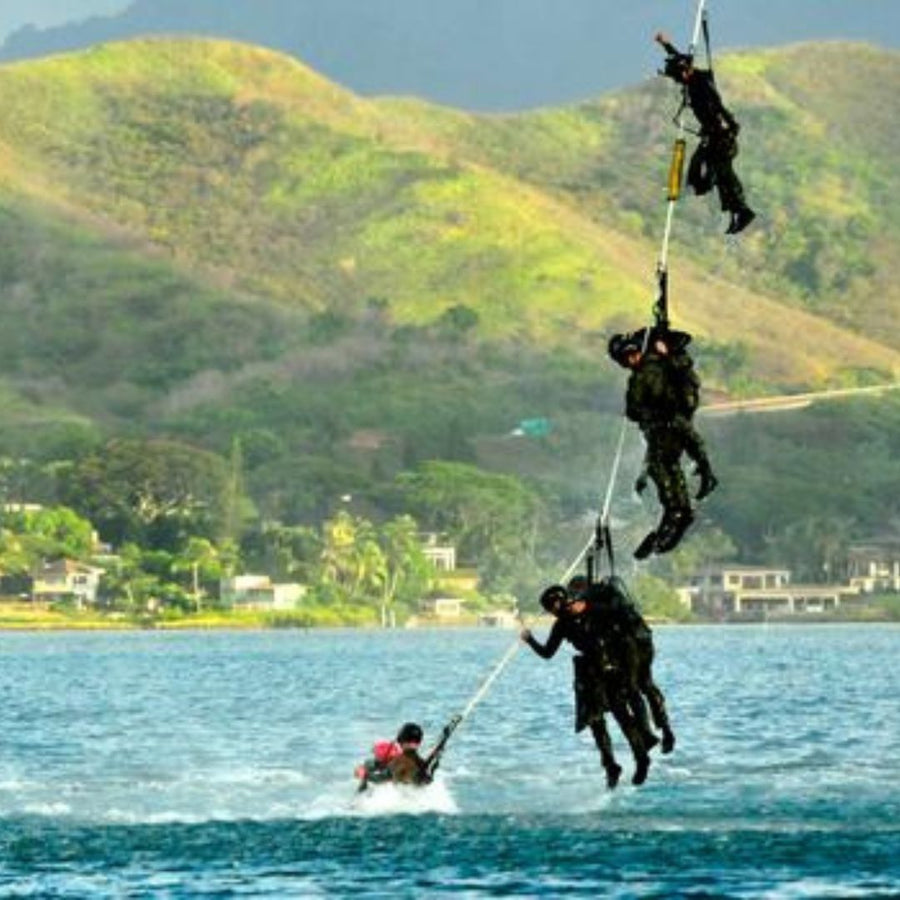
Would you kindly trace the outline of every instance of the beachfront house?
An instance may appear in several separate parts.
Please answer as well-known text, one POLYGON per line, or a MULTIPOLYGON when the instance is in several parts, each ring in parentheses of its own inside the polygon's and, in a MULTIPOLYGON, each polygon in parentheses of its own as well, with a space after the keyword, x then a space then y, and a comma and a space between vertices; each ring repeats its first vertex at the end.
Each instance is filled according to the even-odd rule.
POLYGON ((732 619, 756 619, 778 616, 831 613, 846 605, 859 602, 860 587, 852 584, 799 584, 791 582, 791 572, 786 568, 731 564, 708 568, 692 576, 687 585, 678 589, 679 595, 695 614, 708 617, 732 619))
POLYGON ((45 604, 64 601, 74 601, 79 609, 96 604, 98 590, 101 577, 106 571, 102 568, 67 559, 61 559, 55 561, 42 563, 32 571, 31 600, 35 603, 45 604))
POLYGON ((849 583, 865 593, 894 592, 900 591, 900 538, 884 536, 851 545, 847 553, 847 574, 849 583))
POLYGON ((297 608, 307 591, 306 586, 295 582, 274 583, 268 575, 244 574, 221 579, 220 585, 220 598, 223 604, 234 609, 253 610, 292 610, 297 608))

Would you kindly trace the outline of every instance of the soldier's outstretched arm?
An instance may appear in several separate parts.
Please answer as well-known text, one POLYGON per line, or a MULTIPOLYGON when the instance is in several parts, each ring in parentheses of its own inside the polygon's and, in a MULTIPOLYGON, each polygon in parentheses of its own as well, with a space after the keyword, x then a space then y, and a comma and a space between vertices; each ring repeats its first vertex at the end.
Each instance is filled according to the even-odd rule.
POLYGON ((654 38, 655 42, 659 43, 669 55, 679 55, 679 51, 671 42, 667 35, 662 32, 657 32, 654 38))
POLYGON ((553 657, 561 645, 563 640, 562 628, 558 620, 552 627, 545 645, 536 640, 529 629, 523 629, 520 633, 521 639, 538 655, 545 659, 549 659, 553 657))

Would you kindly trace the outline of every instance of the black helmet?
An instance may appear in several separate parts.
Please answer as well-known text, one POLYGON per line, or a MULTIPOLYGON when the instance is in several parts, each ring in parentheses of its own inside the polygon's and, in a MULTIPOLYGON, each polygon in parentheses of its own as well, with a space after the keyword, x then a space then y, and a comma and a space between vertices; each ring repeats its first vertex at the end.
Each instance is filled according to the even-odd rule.
POLYGON ((423 731, 419 724, 408 722, 401 727, 397 735, 396 740, 399 744, 414 743, 418 744, 422 742, 423 736, 423 731))
POLYGON ((552 585, 544 590, 540 597, 540 604, 545 611, 552 614, 556 614, 561 606, 565 606, 569 600, 569 596, 567 590, 561 585, 552 585))
POLYGON ((574 598, 578 598, 584 595, 590 589, 590 582, 586 575, 582 574, 575 574, 569 581, 567 587, 569 595, 574 598))
POLYGON ((693 66, 693 57, 689 55, 680 53, 674 53, 667 57, 664 65, 663 74, 668 77, 678 82, 683 81, 684 73, 693 66))
POLYGON ((632 345, 628 334, 615 334, 609 339, 608 346, 608 355, 615 361, 621 365, 625 365, 625 359, 627 352, 631 349, 632 345))

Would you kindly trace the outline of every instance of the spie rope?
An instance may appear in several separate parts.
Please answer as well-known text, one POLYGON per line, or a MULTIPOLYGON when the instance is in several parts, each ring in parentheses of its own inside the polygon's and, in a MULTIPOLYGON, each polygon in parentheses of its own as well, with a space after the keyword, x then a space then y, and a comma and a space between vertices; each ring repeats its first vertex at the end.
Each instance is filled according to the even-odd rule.
MULTIPOLYGON (((496 680, 515 656, 522 642, 517 638, 491 670, 456 720, 454 728, 462 724, 488 692, 496 680)), ((599 519, 599 528, 608 528, 611 504, 618 473, 621 463, 627 431, 627 420, 623 417, 603 504, 599 519)), ((673 190, 671 172, 665 225, 657 272, 663 292, 660 299, 663 304, 667 302, 664 289, 670 239, 678 191, 673 190)), ((698 0, 693 31, 688 53, 693 56, 704 23, 706 0, 698 0)), ((562 583, 567 583, 597 540, 593 534, 564 573, 562 583)), ((684 109, 681 109, 676 120, 678 131, 677 141, 682 141, 681 148, 682 154, 685 128, 683 119, 684 109)), ((646 330, 645 343, 649 338, 650 329, 646 330)), ((667 315, 667 309, 663 305, 663 312, 667 315)), ((680 172, 678 176, 680 188, 680 172)))

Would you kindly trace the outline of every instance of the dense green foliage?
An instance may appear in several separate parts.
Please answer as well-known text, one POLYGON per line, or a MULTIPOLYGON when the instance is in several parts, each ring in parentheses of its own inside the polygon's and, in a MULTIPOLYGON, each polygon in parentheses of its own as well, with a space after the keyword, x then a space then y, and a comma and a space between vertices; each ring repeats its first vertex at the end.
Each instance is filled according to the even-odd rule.
MULTIPOLYGON (((0 453, 7 457, 0 485, 6 500, 66 504, 127 553, 121 576, 136 604, 153 595, 190 609, 195 570, 209 593, 217 573, 245 563, 321 585, 321 605, 335 611, 364 596, 368 617, 422 589, 404 515, 457 541, 463 563, 480 568, 484 589, 527 597, 566 568, 601 502, 619 429, 623 377, 604 357, 609 332, 643 323, 649 314, 675 91, 661 80, 577 106, 513 116, 474 116, 409 101, 362 101, 276 53, 218 42, 144 41, 0 68, 0 453), (321 570, 323 547, 349 495, 353 552, 321 570), (547 435, 515 433, 522 419, 547 419, 547 435)), ((735 395, 884 381, 900 370, 897 294, 896 118, 888 115, 900 77, 898 55, 844 44, 724 57, 718 71, 724 94, 744 125, 738 166, 761 220, 723 253, 714 203, 687 197, 680 205, 670 266, 675 320, 695 331, 698 366, 708 388, 735 395)), ((703 420, 723 486, 703 508, 695 555, 788 563, 807 579, 837 572, 846 542, 892 526, 900 406, 887 400, 843 402, 788 414, 703 420)), ((636 506, 629 488, 642 451, 632 433, 613 505, 620 543, 631 547, 658 512, 651 498, 636 506)), ((657 572, 677 575, 677 563, 662 561, 657 572)))

